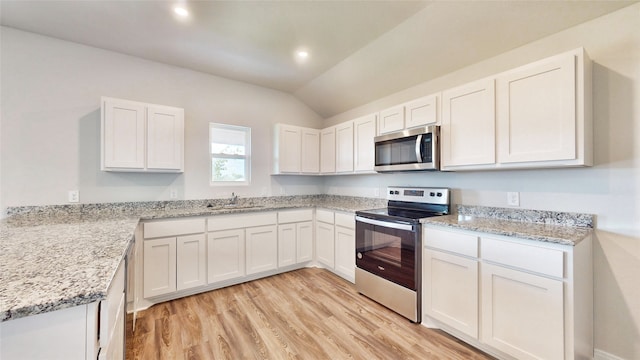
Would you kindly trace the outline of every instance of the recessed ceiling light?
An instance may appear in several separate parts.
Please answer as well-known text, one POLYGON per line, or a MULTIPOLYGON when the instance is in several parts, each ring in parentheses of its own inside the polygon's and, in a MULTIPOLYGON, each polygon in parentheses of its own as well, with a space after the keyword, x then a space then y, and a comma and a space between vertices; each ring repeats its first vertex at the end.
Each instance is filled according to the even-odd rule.
POLYGON ((308 58, 309 54, 307 51, 301 50, 302 51, 297 51, 296 56, 301 59, 305 59, 308 58))
POLYGON ((189 14, 188 10, 185 8, 181 6, 177 6, 173 8, 173 9, 176 14, 183 17, 187 17, 189 14))

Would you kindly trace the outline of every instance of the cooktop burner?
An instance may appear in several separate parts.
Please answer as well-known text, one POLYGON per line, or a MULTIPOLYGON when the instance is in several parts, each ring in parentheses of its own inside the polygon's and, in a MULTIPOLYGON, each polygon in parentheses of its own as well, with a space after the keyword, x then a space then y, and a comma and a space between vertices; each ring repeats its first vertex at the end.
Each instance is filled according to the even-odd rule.
POLYGON ((356 211, 357 215, 379 220, 396 221, 412 223, 418 223, 422 220, 431 217, 449 214, 450 207, 449 202, 450 194, 450 190, 446 188, 389 187, 387 192, 388 206, 384 208, 356 211))

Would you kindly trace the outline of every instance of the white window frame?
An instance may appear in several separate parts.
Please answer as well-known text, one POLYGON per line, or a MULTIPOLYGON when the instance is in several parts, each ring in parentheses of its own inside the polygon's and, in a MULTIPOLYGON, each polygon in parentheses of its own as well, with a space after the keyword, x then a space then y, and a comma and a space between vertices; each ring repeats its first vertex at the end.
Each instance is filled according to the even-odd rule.
POLYGON ((209 151, 209 182, 211 186, 245 186, 250 185, 251 179, 251 128, 249 127, 217 123, 210 122, 209 127, 209 141, 208 145, 209 151), (237 155, 214 153, 212 151, 212 146, 213 140, 211 134, 216 129, 223 129, 244 132, 245 136, 245 155, 237 155), (245 161, 245 181, 214 181, 213 176, 213 158, 244 159, 245 161))

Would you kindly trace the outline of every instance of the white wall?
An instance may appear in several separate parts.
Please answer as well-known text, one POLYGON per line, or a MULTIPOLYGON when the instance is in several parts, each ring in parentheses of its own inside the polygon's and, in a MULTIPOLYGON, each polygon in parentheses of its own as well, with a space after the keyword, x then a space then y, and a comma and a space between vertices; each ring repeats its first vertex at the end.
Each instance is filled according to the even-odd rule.
POLYGON ((314 194, 319 192, 321 181, 313 178, 301 178, 294 181, 285 177, 272 177, 272 127, 277 122, 320 128, 322 119, 305 105, 289 94, 201 73, 3 27, 1 31, 2 175, 1 210, 8 206, 60 204, 67 203, 67 190, 79 189, 81 203, 133 201, 169 199, 170 188, 176 187, 180 199, 227 197, 234 191, 242 196, 281 195, 281 186, 287 194, 314 194), (99 164, 100 99, 101 95, 185 108, 185 174, 145 174, 100 172, 99 164), (253 141, 252 185, 243 187, 211 187, 209 183, 208 122, 217 122, 251 126, 253 141))
POLYGON ((405 101, 452 87, 583 45, 593 60, 594 102, 595 166, 590 168, 487 172, 394 174, 351 177, 335 177, 324 180, 327 193, 373 196, 375 189, 382 189, 388 185, 445 186, 454 188, 454 203, 507 207, 506 191, 517 191, 521 193, 521 208, 527 208, 591 213, 597 215, 597 229, 594 247, 595 287, 595 348, 625 359, 640 359, 640 3, 578 26, 445 76, 328 119, 328 126, 405 101))

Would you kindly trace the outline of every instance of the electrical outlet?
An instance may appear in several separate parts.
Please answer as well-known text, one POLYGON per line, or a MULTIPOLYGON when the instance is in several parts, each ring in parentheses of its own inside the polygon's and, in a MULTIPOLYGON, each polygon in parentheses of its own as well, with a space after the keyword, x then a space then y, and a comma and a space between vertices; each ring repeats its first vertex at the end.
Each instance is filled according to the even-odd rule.
POLYGON ((172 199, 176 199, 178 195, 178 192, 176 188, 171 188, 170 191, 170 198, 172 199))
POLYGON ((75 203, 79 202, 79 191, 77 190, 70 190, 72 191, 68 191, 68 202, 75 203))
POLYGON ((375 188, 374 191, 374 195, 375 197, 379 197, 380 195, 380 190, 379 188, 375 188))
POLYGON ((510 206, 520 206, 519 192, 507 192, 507 204, 510 206))
POLYGON ((282 195, 286 195, 286 192, 285 187, 281 186, 280 189, 280 194, 282 195))

